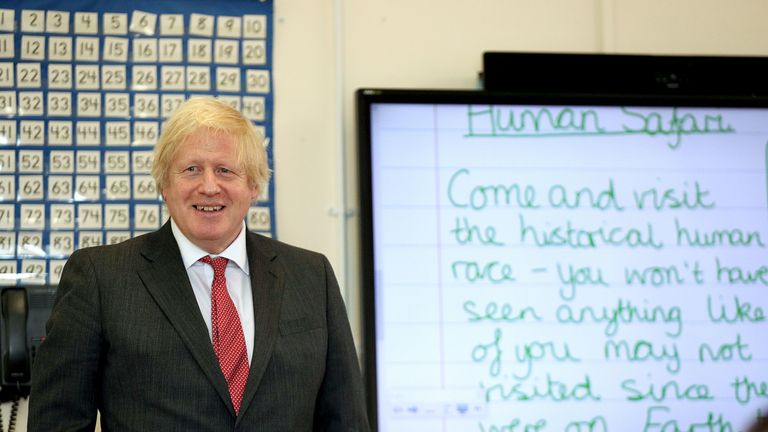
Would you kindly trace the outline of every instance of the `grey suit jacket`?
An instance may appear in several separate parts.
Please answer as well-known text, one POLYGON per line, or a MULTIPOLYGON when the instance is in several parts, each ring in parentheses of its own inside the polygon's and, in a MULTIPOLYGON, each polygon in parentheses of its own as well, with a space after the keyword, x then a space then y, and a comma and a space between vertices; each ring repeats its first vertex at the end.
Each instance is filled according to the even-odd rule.
POLYGON ((294 247, 248 232, 247 243, 255 316, 254 352, 240 412, 236 417, 225 380, 219 368, 207 330, 189 282, 169 223, 158 231, 115 245, 79 250, 72 255, 64 268, 54 309, 47 326, 47 336, 33 365, 28 432, 94 430, 97 408, 101 414, 102 431, 368 431, 361 377, 347 317, 332 269, 324 256, 294 247))

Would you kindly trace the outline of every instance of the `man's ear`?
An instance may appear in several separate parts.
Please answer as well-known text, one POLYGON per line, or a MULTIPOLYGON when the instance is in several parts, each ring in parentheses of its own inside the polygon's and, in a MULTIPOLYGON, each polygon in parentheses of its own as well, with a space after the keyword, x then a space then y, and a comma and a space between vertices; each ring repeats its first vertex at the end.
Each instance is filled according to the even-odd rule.
POLYGON ((255 202, 257 199, 260 193, 260 188, 258 184, 253 186, 252 185, 251 202, 255 202))

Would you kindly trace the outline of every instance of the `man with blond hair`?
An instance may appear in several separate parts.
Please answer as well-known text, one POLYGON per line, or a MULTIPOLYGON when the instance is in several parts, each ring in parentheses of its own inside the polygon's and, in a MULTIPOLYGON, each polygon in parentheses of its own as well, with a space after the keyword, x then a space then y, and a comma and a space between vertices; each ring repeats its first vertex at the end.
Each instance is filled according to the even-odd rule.
POLYGON ((177 109, 169 120, 155 150, 152 173, 172 218, 160 230, 119 244, 77 250, 65 265, 45 339, 33 366, 28 431, 57 431, 94 430, 98 410, 103 431, 368 431, 358 363, 344 306, 330 265, 324 256, 281 243, 248 231, 243 221, 249 207, 269 180, 264 141, 244 115, 220 101, 208 97, 191 99, 177 109))

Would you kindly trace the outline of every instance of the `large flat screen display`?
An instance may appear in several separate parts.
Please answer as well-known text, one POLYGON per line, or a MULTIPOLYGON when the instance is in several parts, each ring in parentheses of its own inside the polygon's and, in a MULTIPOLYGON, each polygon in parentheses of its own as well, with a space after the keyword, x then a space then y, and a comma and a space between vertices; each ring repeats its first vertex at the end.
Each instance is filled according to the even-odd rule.
POLYGON ((373 418, 380 432, 515 432, 519 431, 614 432, 741 431, 768 407, 768 204, 767 200, 768 104, 757 99, 585 98, 532 97, 468 92, 367 91, 359 92, 362 216, 367 330, 366 365, 373 418))

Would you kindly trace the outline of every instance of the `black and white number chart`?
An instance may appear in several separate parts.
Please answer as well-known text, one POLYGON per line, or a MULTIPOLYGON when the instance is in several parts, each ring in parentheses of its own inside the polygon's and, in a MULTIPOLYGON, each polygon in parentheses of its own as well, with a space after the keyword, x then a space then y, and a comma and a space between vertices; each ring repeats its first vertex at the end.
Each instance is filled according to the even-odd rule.
MULTIPOLYGON (((144 0, 121 2, 87 1, 0 1, 0 285, 57 284, 66 259, 77 249, 122 241, 158 229, 169 217, 151 174, 153 148, 169 115, 187 98, 204 95, 216 96, 242 112, 266 138, 272 137, 272 1, 234 0, 223 2, 144 0)), ((271 182, 247 213, 247 228, 274 237, 274 186, 271 182)), ((269 165, 273 169, 272 144, 267 146, 269 165)))

